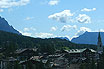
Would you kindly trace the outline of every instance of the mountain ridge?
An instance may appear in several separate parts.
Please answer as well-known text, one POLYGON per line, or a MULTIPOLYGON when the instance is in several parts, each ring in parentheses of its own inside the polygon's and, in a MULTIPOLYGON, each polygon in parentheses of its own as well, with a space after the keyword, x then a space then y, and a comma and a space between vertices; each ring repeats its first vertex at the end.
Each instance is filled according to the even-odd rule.
POLYGON ((56 37, 54 38, 64 39, 70 41, 69 38, 65 37, 56 37))
MULTIPOLYGON (((73 38, 71 41, 71 42, 81 44, 92 44, 97 45, 98 38, 98 34, 99 32, 85 32, 85 33, 76 38, 73 38)), ((104 35, 103 37, 104 33, 104 32, 100 32, 100 33, 103 45, 104 45, 104 35)))
POLYGON ((41 48, 39 47, 49 46, 54 47, 55 45, 56 48, 69 47, 71 49, 81 49, 79 48, 83 49, 81 48, 87 48, 96 49, 96 45, 81 44, 76 44, 71 42, 67 40, 65 40, 58 38, 47 38, 43 39, 41 38, 36 38, 25 36, 12 33, 8 32, 0 31, 0 47, 3 48, 1 47, 6 47, 7 46, 8 48, 8 45, 13 46, 17 46, 19 48, 28 48, 37 47, 41 48))
POLYGON ((10 26, 5 18, 2 18, 0 15, 0 30, 3 31, 14 33, 21 35, 21 33, 15 29, 14 30, 13 26, 10 26))

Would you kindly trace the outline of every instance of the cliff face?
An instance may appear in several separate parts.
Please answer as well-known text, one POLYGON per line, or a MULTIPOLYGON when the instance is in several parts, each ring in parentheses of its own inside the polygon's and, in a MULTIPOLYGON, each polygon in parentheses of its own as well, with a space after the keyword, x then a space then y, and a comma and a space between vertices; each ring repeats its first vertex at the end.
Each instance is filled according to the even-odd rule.
POLYGON ((6 20, 4 18, 0 17, 0 30, 13 33, 20 34, 21 36, 21 33, 20 33, 11 26, 10 26, 6 20))
MULTIPOLYGON (((76 38, 74 38, 70 41, 72 42, 80 44, 93 44, 97 45, 98 37, 98 33, 100 32, 85 32, 85 33, 76 38)), ((104 32, 101 32, 101 35, 100 33, 102 41, 102 42, 104 46, 104 32)))

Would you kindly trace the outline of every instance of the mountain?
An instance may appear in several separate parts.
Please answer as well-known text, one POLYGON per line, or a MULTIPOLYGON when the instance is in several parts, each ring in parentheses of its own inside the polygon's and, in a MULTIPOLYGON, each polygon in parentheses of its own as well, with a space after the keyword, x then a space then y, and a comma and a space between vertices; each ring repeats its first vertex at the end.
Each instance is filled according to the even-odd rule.
POLYGON ((69 38, 65 37, 56 37, 54 38, 64 39, 69 41, 69 38))
MULTIPOLYGON (((85 33, 76 38, 74 38, 70 41, 72 42, 80 44, 92 44, 97 45, 98 37, 98 33, 100 32, 85 32, 85 33)), ((102 32, 100 33, 103 45, 104 45, 104 32, 102 32)))
POLYGON ((0 17, 0 30, 13 33, 20 34, 18 31, 8 24, 8 23, 4 18, 0 17))
POLYGON ((14 47, 17 46, 19 48, 31 48, 35 47, 42 48, 55 47, 57 50, 57 48, 68 47, 71 49, 76 48, 78 49, 83 48, 91 48, 96 49, 96 45, 81 44, 76 44, 71 42, 67 40, 65 40, 58 38, 48 38, 44 39, 38 38, 34 38, 25 36, 12 33, 1 31, 0 32, 0 49, 2 47, 6 47, 11 48, 7 46, 9 46, 9 45, 14 47))

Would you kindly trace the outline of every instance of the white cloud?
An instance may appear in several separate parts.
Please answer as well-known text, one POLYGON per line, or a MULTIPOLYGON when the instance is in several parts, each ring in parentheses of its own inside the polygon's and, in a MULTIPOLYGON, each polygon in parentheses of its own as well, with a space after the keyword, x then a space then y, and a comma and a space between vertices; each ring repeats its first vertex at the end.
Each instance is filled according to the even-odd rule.
POLYGON ((93 31, 89 28, 85 27, 80 27, 80 28, 77 32, 76 34, 75 32, 75 35, 69 39, 72 40, 74 38, 76 38, 83 34, 87 31, 87 32, 91 32, 93 31))
POLYGON ((35 33, 35 37, 42 38, 52 38, 53 36, 53 34, 49 33, 35 33))
MULTIPOLYGON (((77 16, 76 17, 76 12, 72 13, 71 14, 70 10, 65 10, 63 11, 58 13, 54 13, 54 14, 48 16, 49 19, 52 19, 58 21, 62 23, 71 23, 69 22, 74 23, 76 22, 81 23, 91 23, 91 17, 85 14, 80 14, 77 16)), ((92 9, 95 10, 95 8, 92 9)))
POLYGON ((48 4, 51 5, 57 5, 59 2, 59 0, 50 0, 48 4))
POLYGON ((74 14, 69 11, 71 10, 64 10, 64 11, 50 15, 50 16, 47 17, 50 19, 51 19, 59 21, 63 23, 66 23, 68 21, 72 21, 71 18, 73 15, 74 14))
POLYGON ((104 32, 104 29, 101 29, 97 32, 104 32))
POLYGON ((70 26, 72 25, 64 25, 61 29, 61 31, 70 31, 72 29, 77 29, 77 26, 76 25, 70 26))
POLYGON ((25 20, 30 20, 34 19, 34 17, 26 17, 25 20))
POLYGON ((0 0, 0 8, 8 8, 12 7, 19 6, 27 5, 30 1, 31 0, 17 0, 19 1, 13 0, 0 0))
POLYGON ((96 8, 88 9, 89 8, 84 8, 80 11, 84 11, 88 12, 92 11, 96 11, 96 8))
POLYGON ((28 28, 24 28, 24 31, 30 31, 30 29, 28 28))
POLYGON ((31 33, 19 31, 22 35, 27 36, 31 36, 33 34, 31 33))
POLYGON ((0 8, 0 12, 3 12, 5 10, 1 9, 0 8))
POLYGON ((29 27, 31 28, 26 28, 22 29, 26 32, 29 31, 35 31, 37 30, 33 27, 29 27))
POLYGON ((67 35, 60 36, 52 34, 53 33, 35 33, 35 36, 33 37, 38 38, 55 38, 60 37, 58 38, 63 37, 67 37, 70 41, 70 37, 67 35))
POLYGON ((29 36, 33 35, 31 34, 33 33, 23 32, 22 35, 29 36))
POLYGON ((91 23, 91 19, 88 15, 84 14, 79 14, 78 18, 77 16, 76 19, 79 23, 91 23))
POLYGON ((52 31, 56 31, 57 29, 57 27, 51 27, 50 31, 51 30, 52 31))
POLYGON ((86 27, 80 27, 80 31, 79 29, 78 32, 77 31, 76 36, 82 35, 82 34, 86 32, 86 31, 91 32, 91 29, 86 27))
POLYGON ((30 30, 35 31, 37 30, 33 27, 31 27, 30 30))
POLYGON ((104 32, 104 29, 96 30, 92 30, 89 28, 85 27, 81 27, 80 30, 78 30, 76 34, 74 34, 76 35, 72 37, 71 40, 74 38, 77 38, 78 37, 87 31, 88 32, 104 32))
POLYGON ((102 29, 91 31, 94 32, 104 32, 104 31, 103 27, 102 29))

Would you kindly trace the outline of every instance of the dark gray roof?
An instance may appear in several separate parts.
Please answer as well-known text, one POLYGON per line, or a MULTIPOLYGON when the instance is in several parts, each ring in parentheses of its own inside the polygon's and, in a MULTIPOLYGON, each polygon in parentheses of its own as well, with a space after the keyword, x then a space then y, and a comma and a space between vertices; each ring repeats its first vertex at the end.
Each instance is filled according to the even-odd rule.
POLYGON ((23 52, 27 50, 31 50, 35 52, 36 50, 37 52, 37 48, 33 49, 35 48, 27 48, 23 49, 20 49, 16 50, 15 54, 16 52, 18 54, 23 52))
MULTIPOLYGON (((84 52, 87 48, 83 49, 73 49, 69 50, 69 53, 80 53, 84 52)), ((92 49, 88 49, 92 52, 96 52, 96 51, 92 49)))

